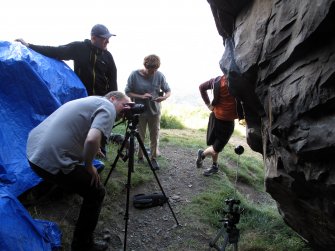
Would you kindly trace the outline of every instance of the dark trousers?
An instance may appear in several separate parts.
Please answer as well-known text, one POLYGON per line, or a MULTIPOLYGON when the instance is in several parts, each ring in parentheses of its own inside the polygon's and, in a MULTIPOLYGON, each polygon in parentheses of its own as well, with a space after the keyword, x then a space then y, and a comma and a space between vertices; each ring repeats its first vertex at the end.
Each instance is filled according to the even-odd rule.
POLYGON ((75 169, 68 174, 64 174, 60 171, 55 175, 52 174, 37 166, 30 162, 29 163, 31 167, 35 173, 46 181, 51 182, 60 186, 67 190, 72 191, 80 195, 83 199, 83 200, 79 215, 74 232, 73 241, 77 241, 85 243, 91 242, 93 237, 93 233, 98 221, 99 215, 101 210, 101 206, 105 195, 105 187, 101 184, 97 187, 94 185, 91 186, 91 175, 87 172, 83 166, 76 166, 75 169))

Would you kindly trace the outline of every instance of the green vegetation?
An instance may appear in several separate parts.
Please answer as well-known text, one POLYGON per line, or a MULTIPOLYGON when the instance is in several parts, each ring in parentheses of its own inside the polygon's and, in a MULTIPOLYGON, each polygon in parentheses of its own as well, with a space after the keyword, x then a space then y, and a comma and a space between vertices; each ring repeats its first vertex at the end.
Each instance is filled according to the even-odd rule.
POLYGON ((161 116, 161 128, 168 129, 183 129, 184 127, 184 126, 180 120, 179 122, 179 120, 176 116, 168 114, 167 112, 163 112, 161 116))
MULTIPOLYGON (((170 127, 166 127, 166 129, 183 129, 178 127, 179 123, 180 123, 186 128, 198 129, 202 128, 203 129, 207 127, 208 116, 210 112, 205 106, 203 107, 197 107, 182 105, 170 104, 164 103, 164 105, 162 109, 162 116, 170 116, 175 119, 176 119, 177 123, 174 123, 174 125, 170 127)), ((162 128, 164 128, 163 125, 162 128)))

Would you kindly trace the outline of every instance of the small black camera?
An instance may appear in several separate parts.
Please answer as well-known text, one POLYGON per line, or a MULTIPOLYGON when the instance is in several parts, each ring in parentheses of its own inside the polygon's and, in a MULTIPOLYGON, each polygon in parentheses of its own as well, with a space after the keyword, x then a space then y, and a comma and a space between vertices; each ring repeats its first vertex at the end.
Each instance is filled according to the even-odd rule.
POLYGON ((123 110, 124 118, 130 120, 128 119, 132 119, 134 115, 138 115, 144 112, 145 110, 145 106, 142 104, 130 103, 125 104, 128 106, 128 107, 123 110))

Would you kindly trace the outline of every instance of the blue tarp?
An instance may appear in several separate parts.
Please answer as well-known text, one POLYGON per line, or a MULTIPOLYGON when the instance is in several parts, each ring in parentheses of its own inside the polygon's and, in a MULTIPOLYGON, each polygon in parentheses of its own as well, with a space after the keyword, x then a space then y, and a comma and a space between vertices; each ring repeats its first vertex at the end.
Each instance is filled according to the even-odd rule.
POLYGON ((19 195, 40 183, 41 179, 32 172, 26 159, 26 144, 28 133, 57 108, 68 101, 87 96, 86 89, 75 73, 64 63, 41 55, 16 42, 0 41, 0 250, 12 251, 24 250, 28 251, 35 250, 50 250, 61 245, 61 235, 60 231, 55 223, 33 219, 17 199, 19 195))

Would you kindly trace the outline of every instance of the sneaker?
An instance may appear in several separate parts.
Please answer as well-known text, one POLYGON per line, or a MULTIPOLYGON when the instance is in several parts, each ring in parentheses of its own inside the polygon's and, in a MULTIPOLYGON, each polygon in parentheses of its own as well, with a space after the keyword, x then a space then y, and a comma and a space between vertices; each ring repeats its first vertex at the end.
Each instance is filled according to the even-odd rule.
POLYGON ((197 153, 197 155, 196 164, 197 168, 201 168, 203 165, 203 159, 202 155, 204 151, 200 149, 199 149, 197 153))
POLYGON ((211 176, 213 174, 218 173, 218 166, 212 165, 212 167, 207 169, 208 170, 204 171, 203 175, 206 176, 211 176))
POLYGON ((144 159, 142 158, 138 158, 137 163, 140 164, 144 164, 144 159))
POLYGON ((157 163, 156 159, 151 159, 152 166, 154 170, 159 170, 160 168, 158 162, 157 163))

